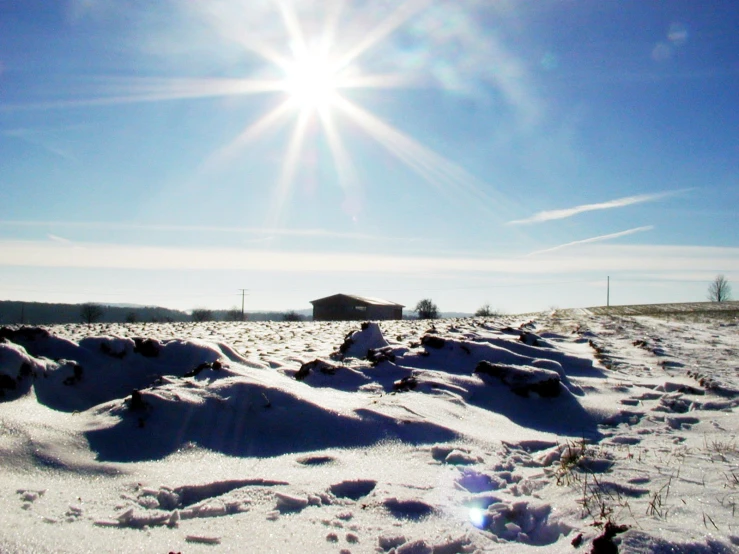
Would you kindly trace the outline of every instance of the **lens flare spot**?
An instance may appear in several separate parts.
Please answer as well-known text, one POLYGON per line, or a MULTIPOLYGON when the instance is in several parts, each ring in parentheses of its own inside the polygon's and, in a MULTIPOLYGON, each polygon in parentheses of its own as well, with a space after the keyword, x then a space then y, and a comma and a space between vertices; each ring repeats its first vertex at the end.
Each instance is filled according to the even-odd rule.
POLYGON ((559 60, 556 54, 550 52, 545 53, 540 62, 542 68, 548 71, 553 71, 557 69, 559 65, 559 60))
POLYGON ((663 43, 659 43, 653 48, 651 56, 654 61, 659 62, 664 62, 668 60, 672 57, 673 50, 669 44, 663 43))
POLYGON ((485 524, 485 513, 482 509, 478 508, 470 508, 469 513, 469 517, 472 524, 476 527, 480 529, 484 528, 485 524))
POLYGON ((685 25, 681 23, 677 22, 673 22, 670 26, 668 33, 668 38, 670 42, 676 46, 681 46, 687 42, 688 38, 688 31, 685 25))

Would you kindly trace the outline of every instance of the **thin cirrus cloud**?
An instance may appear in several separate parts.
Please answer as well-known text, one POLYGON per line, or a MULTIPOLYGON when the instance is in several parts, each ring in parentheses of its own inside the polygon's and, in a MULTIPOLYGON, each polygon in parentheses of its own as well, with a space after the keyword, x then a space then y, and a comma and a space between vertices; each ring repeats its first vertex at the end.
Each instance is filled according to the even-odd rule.
POLYGON ((59 244, 71 245, 72 241, 63 237, 51 234, 48 234, 47 236, 49 240, 50 240, 59 244))
MULTIPOLYGON (((395 237, 363 233, 345 232, 336 232, 320 228, 295 229, 281 228, 238 227, 222 226, 153 224, 121 222, 86 221, 40 221, 0 220, 0 227, 30 228, 37 227, 55 227, 71 229, 122 231, 173 232, 189 232, 258 235, 260 241, 267 237, 277 236, 326 238, 354 240, 400 240, 395 237)), ((49 233, 48 238, 60 242, 59 237, 49 233)))
POLYGON ((664 276, 701 268, 708 276, 718 271, 729 274, 739 273, 739 248, 641 245, 587 245, 565 256, 540 258, 526 257, 451 256, 447 257, 416 256, 412 257, 386 254, 250 250, 235 248, 181 248, 92 243, 63 244, 53 241, 16 241, 0 240, 0 266, 13 267, 100 269, 115 270, 123 269, 195 271, 232 270, 262 272, 295 272, 335 274, 361 274, 451 275, 462 277, 466 275, 495 274, 559 275, 622 271, 641 273, 657 272, 664 276))
POLYGON ((529 254, 530 256, 557 251, 566 248, 579 245, 607 241, 641 232, 649 231, 655 228, 652 226, 643 226, 641 227, 635 228, 615 233, 588 238, 570 242, 546 249, 533 252, 529 254))
POLYGON ((586 212, 620 208, 632 205, 659 200, 668 197, 673 196, 681 191, 646 194, 631 196, 600 203, 588 204, 557 210, 549 210, 540 212, 528 218, 518 220, 510 221, 509 224, 529 224, 568 218, 586 212))

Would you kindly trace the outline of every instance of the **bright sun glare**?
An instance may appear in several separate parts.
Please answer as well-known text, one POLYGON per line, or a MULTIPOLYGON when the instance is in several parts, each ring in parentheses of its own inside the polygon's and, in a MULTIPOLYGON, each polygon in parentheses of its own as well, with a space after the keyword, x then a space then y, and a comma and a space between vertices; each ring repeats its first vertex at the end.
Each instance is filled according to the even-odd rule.
POLYGON ((293 61, 286 69, 285 88, 291 98, 300 108, 308 110, 323 109, 330 105, 336 93, 338 84, 336 71, 325 55, 313 53, 306 53, 293 61))
MULTIPOLYGON (((282 158, 281 173, 275 184, 275 198, 266 216, 268 225, 276 228, 300 168, 302 151, 312 124, 321 128, 340 184, 348 196, 360 183, 348 146, 342 138, 341 128, 351 123, 430 184, 453 197, 464 191, 483 207, 491 204, 489 197, 481 192, 479 182, 460 167, 428 148, 344 95, 350 89, 386 89, 401 88, 415 83, 413 72, 374 74, 363 71, 357 60, 388 37, 411 18, 428 7, 430 0, 403 0, 381 20, 367 23, 367 27, 357 40, 338 42, 340 2, 326 10, 324 28, 319 32, 306 32, 295 2, 290 0, 271 0, 284 25, 284 35, 272 44, 253 34, 239 41, 243 47, 261 56, 267 66, 279 69, 281 74, 277 79, 251 78, 219 78, 189 79, 143 78, 126 83, 126 92, 110 98, 102 98, 91 102, 101 104, 127 102, 272 93, 283 93, 288 97, 248 125, 231 141, 209 156, 203 170, 215 168, 238 157, 245 147, 267 131, 292 118, 295 122, 282 158)), ((225 32, 231 28, 232 22, 226 18, 219 23, 225 32)))

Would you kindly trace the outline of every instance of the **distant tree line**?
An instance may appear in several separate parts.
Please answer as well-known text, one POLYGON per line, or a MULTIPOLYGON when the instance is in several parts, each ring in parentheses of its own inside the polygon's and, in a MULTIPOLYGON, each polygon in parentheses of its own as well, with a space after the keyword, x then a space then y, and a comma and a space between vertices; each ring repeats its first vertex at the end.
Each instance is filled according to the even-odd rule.
MULTIPOLYGON (((248 312, 244 314, 244 320, 249 321, 302 321, 312 319, 312 309, 304 310, 276 311, 252 312, 248 312)), ((230 310, 211 310, 211 321, 241 321, 241 312, 240 308, 234 308, 230 310)))
MULTIPOLYGON (((242 313, 240 307, 227 310, 215 310, 199 307, 188 312, 159 307, 111 306, 100 303, 65 304, 12 301, 0 301, 0 325, 18 324, 41 325, 76 323, 144 323, 225 321, 229 322, 248 321, 308 321, 312 319, 312 309, 301 310, 250 312, 242 313)), ((441 317, 465 317, 472 314, 452 312, 442 314, 435 303, 430 299, 423 299, 417 303, 414 312, 404 315, 404 319, 435 319, 441 317)), ((499 311, 491 309, 489 304, 485 304, 474 315, 487 317, 500 315, 499 311)))
POLYGON ((214 321, 215 319, 214 314, 213 316, 213 311, 208 309, 199 308, 192 310, 191 315, 192 320, 196 322, 214 321))
MULTIPOLYGON (((78 323, 139 323, 152 322, 156 323, 200 321, 242 321, 241 309, 233 308, 229 310, 212 310, 205 308, 196 308, 189 312, 159 307, 119 306, 111 306, 100 303, 70 304, 12 301, 0 301, 0 325, 20 324, 33 325, 44 325, 78 323)), ((243 318, 248 321, 296 321, 312 319, 312 310, 251 312, 245 313, 243 318)))
POLYGON ((302 321, 306 318, 305 317, 295 311, 290 311, 283 314, 283 320, 287 322, 297 322, 302 321))
POLYGON ((158 307, 140 307, 108 306, 100 303, 72 304, 30 302, 13 301, 0 301, 0 324, 6 325, 11 324, 47 325, 54 324, 102 322, 107 323, 143 322, 190 321, 190 316, 187 312, 158 307))

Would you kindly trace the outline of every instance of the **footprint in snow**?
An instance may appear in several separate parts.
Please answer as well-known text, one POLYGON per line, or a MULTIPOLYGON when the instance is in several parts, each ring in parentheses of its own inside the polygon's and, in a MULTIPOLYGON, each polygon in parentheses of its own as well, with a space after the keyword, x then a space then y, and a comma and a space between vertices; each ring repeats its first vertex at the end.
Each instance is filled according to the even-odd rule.
POLYGON ((505 485, 504 481, 494 476, 481 473, 469 469, 465 469, 457 480, 456 483, 470 493, 478 493, 491 491, 500 489, 505 485))
POLYGON ((332 463, 336 461, 336 459, 330 456, 308 456, 296 460, 299 464, 307 466, 325 465, 332 463))
POLYGON ((373 480, 363 480, 353 480, 345 481, 332 485, 329 489, 332 494, 339 498, 348 498, 355 501, 369 494, 375 489, 377 482, 373 480))
POLYGON ((634 445, 640 443, 642 439, 638 437, 630 436, 615 436, 608 439, 608 441, 614 444, 625 445, 634 445))
POLYGON ((420 500, 399 500, 396 498, 388 498, 383 501, 383 505, 388 509, 393 516, 399 519, 405 519, 420 520, 432 515, 435 511, 434 507, 420 500))
POLYGON ((471 453, 469 449, 462 447, 457 447, 446 445, 436 445, 431 448, 431 455, 433 459, 439 462, 454 465, 471 465, 479 463, 483 461, 483 459, 471 453))

